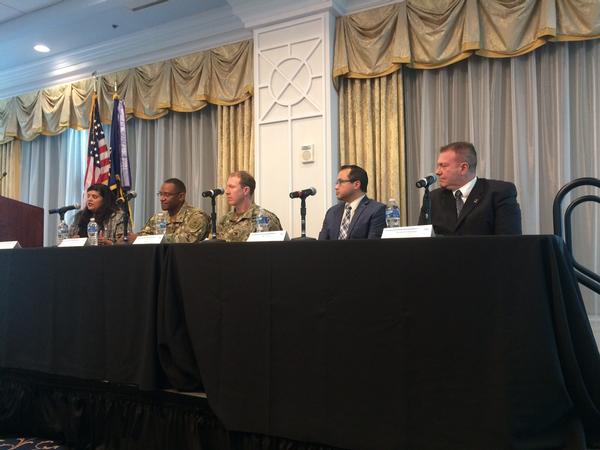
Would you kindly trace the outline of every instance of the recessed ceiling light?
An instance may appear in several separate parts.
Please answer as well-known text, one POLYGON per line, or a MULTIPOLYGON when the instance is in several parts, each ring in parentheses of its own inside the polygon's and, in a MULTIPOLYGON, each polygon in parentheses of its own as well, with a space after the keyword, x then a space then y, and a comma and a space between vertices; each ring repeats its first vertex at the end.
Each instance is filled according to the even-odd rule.
POLYGON ((42 53, 46 53, 50 51, 49 47, 43 44, 37 44, 33 47, 35 51, 42 53))

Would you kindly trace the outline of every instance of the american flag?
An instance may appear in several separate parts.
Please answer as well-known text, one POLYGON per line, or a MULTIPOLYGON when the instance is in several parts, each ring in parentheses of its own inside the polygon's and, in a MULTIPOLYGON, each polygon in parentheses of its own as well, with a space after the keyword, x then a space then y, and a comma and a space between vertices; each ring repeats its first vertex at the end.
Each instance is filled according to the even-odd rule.
POLYGON ((98 183, 108 184, 110 167, 110 152, 106 144, 103 128, 99 118, 98 104, 97 97, 94 95, 93 102, 92 113, 90 123, 88 146, 88 151, 87 166, 85 178, 85 191, 90 185, 98 183))

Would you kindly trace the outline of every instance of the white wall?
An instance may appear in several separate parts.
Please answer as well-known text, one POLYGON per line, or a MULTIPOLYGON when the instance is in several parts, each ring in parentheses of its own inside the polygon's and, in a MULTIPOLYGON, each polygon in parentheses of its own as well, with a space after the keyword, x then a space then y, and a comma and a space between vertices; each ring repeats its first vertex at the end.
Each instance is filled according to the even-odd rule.
POLYGON ((333 44, 335 19, 332 14, 327 12, 254 30, 255 128, 255 174, 257 181, 256 202, 276 214, 291 237, 300 236, 300 201, 290 199, 288 193, 313 186, 317 189, 317 195, 307 199, 307 236, 314 237, 318 235, 326 209, 333 204, 333 181, 338 165, 337 128, 337 94, 332 83, 333 44), (312 145, 314 162, 303 163, 301 146, 312 145))

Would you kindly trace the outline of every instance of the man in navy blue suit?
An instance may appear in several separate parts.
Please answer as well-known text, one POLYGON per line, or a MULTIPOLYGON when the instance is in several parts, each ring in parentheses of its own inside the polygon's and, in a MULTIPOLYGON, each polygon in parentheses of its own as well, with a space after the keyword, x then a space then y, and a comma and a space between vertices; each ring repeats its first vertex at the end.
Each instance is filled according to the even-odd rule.
POLYGON ((336 197, 341 202, 330 208, 326 213, 322 229, 319 234, 319 240, 373 239, 379 239, 385 226, 385 205, 376 201, 369 199, 366 195, 368 183, 368 176, 365 170, 355 165, 345 165, 340 168, 336 182, 336 197))
MULTIPOLYGON (((431 222, 437 235, 521 235, 521 213, 517 198, 517 190, 513 183, 476 177, 477 156, 473 144, 466 142, 455 142, 442 147, 438 157, 436 174, 441 188, 431 191, 431 222)), ((425 213, 422 207, 419 224, 426 224, 425 213)))

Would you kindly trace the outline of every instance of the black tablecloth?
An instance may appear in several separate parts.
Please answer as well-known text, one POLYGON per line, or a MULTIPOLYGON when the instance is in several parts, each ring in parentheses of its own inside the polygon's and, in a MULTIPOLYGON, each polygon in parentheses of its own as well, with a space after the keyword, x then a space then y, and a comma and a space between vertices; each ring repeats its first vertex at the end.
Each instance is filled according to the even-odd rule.
POLYGON ((526 237, 409 239, 392 241, 305 242, 186 245, 134 248, 14 250, 0 253, 0 267, 11 267, 0 273, 0 365, 136 384, 146 388, 160 387, 161 368, 171 384, 182 389, 197 388, 203 383, 211 406, 227 429, 274 435, 350 449, 490 449, 559 447, 575 437, 581 424, 589 445, 600 445, 600 358, 563 245, 554 237, 526 237), (126 273, 125 281, 113 283, 114 276, 126 273))
MULTIPOLYGON (((501 238, 450 238, 393 241, 303 242, 170 248, 167 254, 170 290, 164 295, 165 307, 182 311, 194 354, 213 408, 228 428, 277 435, 352 449, 464 449, 548 448, 565 443, 571 418, 582 418, 589 441, 598 441, 600 429, 600 359, 578 291, 559 242, 554 237, 505 237, 501 238)), ((192 374, 187 362, 180 366, 192 374)))
POLYGON ((52 374, 136 384, 143 388, 152 389, 156 387, 160 373, 156 348, 157 296, 165 246, 136 246, 129 248, 104 247, 96 248, 55 248, 0 251, 0 367, 29 369, 52 374))

